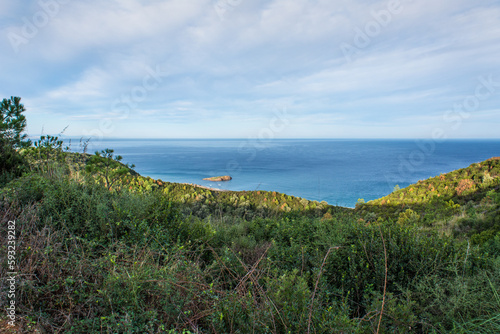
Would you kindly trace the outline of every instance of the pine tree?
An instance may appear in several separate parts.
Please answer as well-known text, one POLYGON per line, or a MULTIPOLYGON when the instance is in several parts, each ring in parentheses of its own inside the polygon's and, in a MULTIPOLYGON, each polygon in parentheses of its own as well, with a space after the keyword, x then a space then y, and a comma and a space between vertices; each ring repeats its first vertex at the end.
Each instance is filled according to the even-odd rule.
POLYGON ((31 141, 27 139, 27 134, 22 134, 26 126, 26 118, 23 114, 26 110, 23 104, 20 103, 21 99, 20 97, 12 97, 9 99, 3 99, 0 105, 0 140, 4 143, 9 145, 16 149, 28 147, 31 145, 31 141))
POLYGON ((14 177, 20 176, 25 169, 26 163, 23 157, 19 154, 18 149, 31 146, 31 141, 27 139, 27 135, 22 133, 26 126, 26 118, 23 114, 25 111, 24 105, 20 103, 21 97, 12 97, 9 99, 3 99, 0 105, 0 184, 8 181, 14 177))

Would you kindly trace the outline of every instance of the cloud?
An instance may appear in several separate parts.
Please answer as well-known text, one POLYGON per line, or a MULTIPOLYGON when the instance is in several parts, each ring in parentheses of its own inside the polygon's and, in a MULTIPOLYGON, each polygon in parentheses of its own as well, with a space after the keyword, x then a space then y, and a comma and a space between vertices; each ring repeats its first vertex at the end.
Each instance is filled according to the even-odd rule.
MULTIPOLYGON (((293 126, 279 135, 294 137, 377 135, 375 125, 389 137, 425 133, 425 124, 437 119, 446 110, 473 92, 480 75, 492 75, 500 81, 500 26, 498 22, 500 7, 497 1, 487 0, 477 3, 463 0, 421 1, 400 0, 399 8, 384 19, 392 1, 265 0, 230 2, 226 0, 146 0, 61 2, 56 13, 14 52, 8 37, 10 33, 22 34, 24 25, 45 9, 35 0, 22 2, 7 0, 0 5, 0 46, 5 52, 0 53, 0 94, 22 96, 35 122, 63 115, 73 124, 68 131, 76 135, 90 128, 98 129, 100 121, 110 118, 114 123, 116 131, 105 135, 127 134, 127 129, 135 129, 133 133, 157 137, 166 134, 156 125, 143 130, 134 128, 154 123, 185 125, 184 131, 225 136, 248 132, 245 127, 265 126, 275 109, 286 104, 293 126), (146 77, 157 67, 165 74, 154 88, 141 91, 146 77), (112 106, 124 99, 133 100, 126 116, 112 106), (341 48, 344 42, 356 48, 350 60, 341 48), (361 46, 355 40, 361 31, 368 41, 361 46), (209 124, 214 131, 203 130, 202 122, 209 124), (411 131, 412 120, 419 124, 411 131), (378 25, 378 31, 366 33, 378 25)), ((494 110, 500 99, 498 93, 483 103, 481 110, 494 110)), ((488 117, 494 119, 493 113, 486 113, 474 120, 488 126, 488 117)), ((168 132, 179 135, 179 129, 168 132)))
POLYGON ((62 87, 59 87, 47 93, 48 98, 57 100, 62 99, 66 100, 69 102, 80 102, 89 99, 102 97, 106 87, 110 82, 110 77, 108 73, 100 69, 92 68, 85 71, 80 79, 62 87))

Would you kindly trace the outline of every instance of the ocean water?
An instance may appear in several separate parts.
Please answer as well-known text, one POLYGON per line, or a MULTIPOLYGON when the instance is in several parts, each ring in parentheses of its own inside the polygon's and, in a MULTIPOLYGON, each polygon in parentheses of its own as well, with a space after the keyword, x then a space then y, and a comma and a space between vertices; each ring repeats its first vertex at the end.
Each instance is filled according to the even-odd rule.
MULTIPOLYGON (((384 196, 392 192, 397 183, 401 188, 418 181, 470 165, 500 155, 500 140, 449 140, 441 142, 426 140, 300 140, 283 139, 262 141, 258 140, 199 139, 184 140, 107 139, 91 142, 88 148, 89 153, 106 148, 114 149, 115 154, 123 156, 123 162, 137 165, 135 170, 142 175, 170 182, 190 183, 228 190, 270 190, 347 207, 354 207, 358 199, 371 200, 384 196), (202 181, 204 177, 231 175, 233 180, 225 182, 202 181)), ((82 151, 74 140, 71 147, 73 151, 82 151)))

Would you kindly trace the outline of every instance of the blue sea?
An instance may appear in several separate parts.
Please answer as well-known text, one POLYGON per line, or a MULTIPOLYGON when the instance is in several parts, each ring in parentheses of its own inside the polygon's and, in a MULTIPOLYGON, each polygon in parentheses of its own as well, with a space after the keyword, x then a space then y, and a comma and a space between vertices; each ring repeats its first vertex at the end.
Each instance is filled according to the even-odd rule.
MULTIPOLYGON (((157 139, 108 139, 91 141, 87 153, 106 148, 114 149, 115 154, 123 156, 123 162, 133 164, 141 175, 170 182, 189 183, 229 190, 269 190, 352 208, 360 198, 368 201, 390 194, 397 184, 402 188, 421 180, 468 166, 495 156, 500 156, 500 140, 449 140, 438 142, 430 140, 326 140, 282 139, 278 140, 226 139, 157 139), (202 181, 203 178, 230 174, 233 180, 225 182, 202 181)), ((74 151, 81 151, 77 141, 73 140, 70 148, 74 151)))

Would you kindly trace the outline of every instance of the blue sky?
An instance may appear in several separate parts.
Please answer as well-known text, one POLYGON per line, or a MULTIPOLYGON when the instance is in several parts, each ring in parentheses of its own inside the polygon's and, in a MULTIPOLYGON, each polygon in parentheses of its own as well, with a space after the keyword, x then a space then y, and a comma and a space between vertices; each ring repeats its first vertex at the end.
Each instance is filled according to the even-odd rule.
POLYGON ((68 125, 65 135, 128 138, 431 138, 500 138, 500 1, 440 0, 401 0, 379 1, 343 0, 145 0, 99 1, 95 0, 2 0, 0 4, 0 97, 20 96, 27 109, 29 135, 60 133, 68 125))

